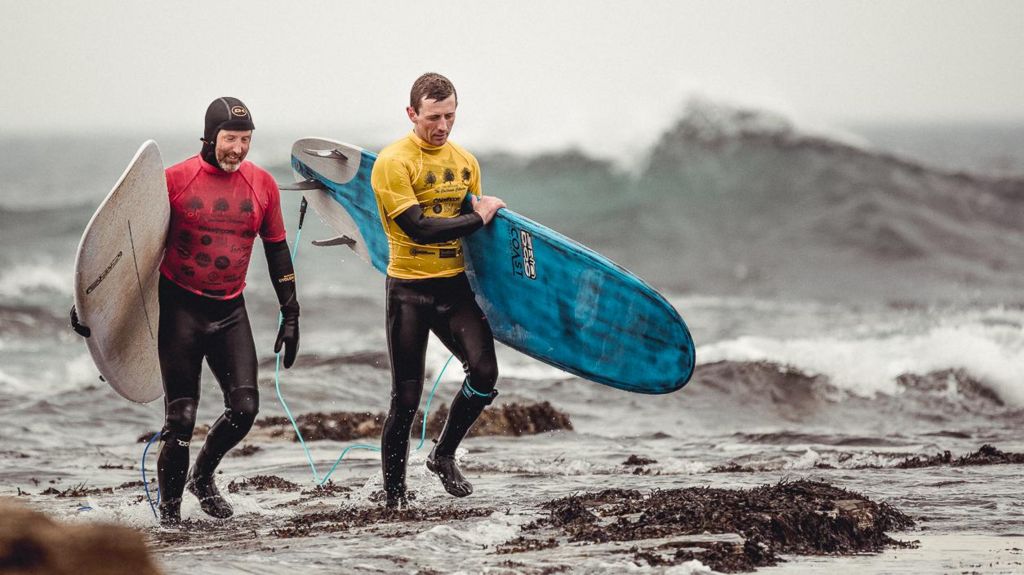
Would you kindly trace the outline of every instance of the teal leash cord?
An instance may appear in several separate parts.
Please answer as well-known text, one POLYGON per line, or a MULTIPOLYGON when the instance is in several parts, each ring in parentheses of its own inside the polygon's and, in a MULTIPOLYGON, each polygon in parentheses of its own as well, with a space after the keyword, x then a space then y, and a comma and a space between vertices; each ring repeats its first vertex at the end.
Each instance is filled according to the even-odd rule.
MULTIPOLYGON (((324 486, 350 450, 359 449, 380 452, 380 448, 372 445, 364 444, 353 444, 344 449, 324 476, 321 478, 313 458, 296 421, 282 394, 280 380, 281 352, 277 352, 275 366, 275 389, 277 397, 303 449, 315 483, 324 486)), ((443 373, 454 356, 452 355, 448 359, 439 373, 430 392, 424 412, 420 442, 415 450, 419 450, 425 442, 426 428, 430 405, 438 386, 443 373)), ((307 207, 307 200, 303 198, 300 207, 299 223, 292 252, 292 261, 296 261, 303 223, 307 207)), ((279 314, 279 328, 283 320, 283 315, 279 314)))

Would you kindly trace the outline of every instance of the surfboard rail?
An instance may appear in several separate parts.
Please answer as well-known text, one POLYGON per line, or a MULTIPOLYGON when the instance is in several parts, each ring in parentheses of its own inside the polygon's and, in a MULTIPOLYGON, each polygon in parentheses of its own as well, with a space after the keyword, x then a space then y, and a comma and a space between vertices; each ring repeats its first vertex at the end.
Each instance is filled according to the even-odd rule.
POLYGON ((157 347, 159 312, 157 293, 159 273, 170 215, 165 175, 159 149, 155 141, 147 140, 140 147, 127 167, 91 218, 84 231, 76 252, 74 285, 76 310, 82 324, 89 326, 92 332, 86 341, 91 356, 104 381, 125 398, 138 403, 149 403, 163 394, 157 347))

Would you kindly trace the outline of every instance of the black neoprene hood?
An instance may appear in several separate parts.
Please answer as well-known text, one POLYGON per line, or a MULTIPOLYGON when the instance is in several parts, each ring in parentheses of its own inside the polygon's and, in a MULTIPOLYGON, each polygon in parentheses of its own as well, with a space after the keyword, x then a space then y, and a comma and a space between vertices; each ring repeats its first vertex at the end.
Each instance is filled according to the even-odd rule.
POLYGON ((213 101, 208 107, 205 117, 204 142, 215 143, 217 134, 221 130, 255 130, 250 111, 241 100, 231 97, 221 97, 213 101))

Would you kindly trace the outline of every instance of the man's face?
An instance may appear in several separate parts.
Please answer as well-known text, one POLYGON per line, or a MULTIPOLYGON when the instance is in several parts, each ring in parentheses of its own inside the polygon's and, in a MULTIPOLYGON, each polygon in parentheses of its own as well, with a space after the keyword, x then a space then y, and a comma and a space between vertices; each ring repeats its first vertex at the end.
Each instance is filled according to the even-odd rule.
POLYGON ((425 98, 421 100, 418 113, 411 106, 406 109, 410 119, 414 125, 414 131, 417 136, 429 144, 435 146, 443 145, 447 140, 455 120, 457 103, 456 96, 453 94, 443 100, 439 101, 425 98))
POLYGON ((236 171, 248 153, 252 134, 251 130, 242 131, 222 130, 217 134, 215 149, 215 157, 220 168, 229 173, 236 171))

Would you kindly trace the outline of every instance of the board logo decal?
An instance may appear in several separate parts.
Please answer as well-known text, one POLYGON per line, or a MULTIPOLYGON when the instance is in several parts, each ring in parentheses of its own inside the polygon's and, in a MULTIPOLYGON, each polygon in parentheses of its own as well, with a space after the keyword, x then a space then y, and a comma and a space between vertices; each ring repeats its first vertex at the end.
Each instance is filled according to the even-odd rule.
POLYGON ((525 275, 531 279, 536 279, 536 263, 532 243, 532 236, 527 230, 520 230, 520 235, 523 252, 523 260, 525 275))
POLYGON ((95 281, 94 280, 86 290, 87 295, 91 294, 108 275, 116 264, 119 262, 123 255, 123 251, 119 251, 117 254, 95 281))
POLYGON ((511 253, 512 255, 512 270, 514 275, 531 279, 536 279, 536 263, 532 243, 532 234, 528 231, 519 229, 513 226, 509 231, 511 253))

